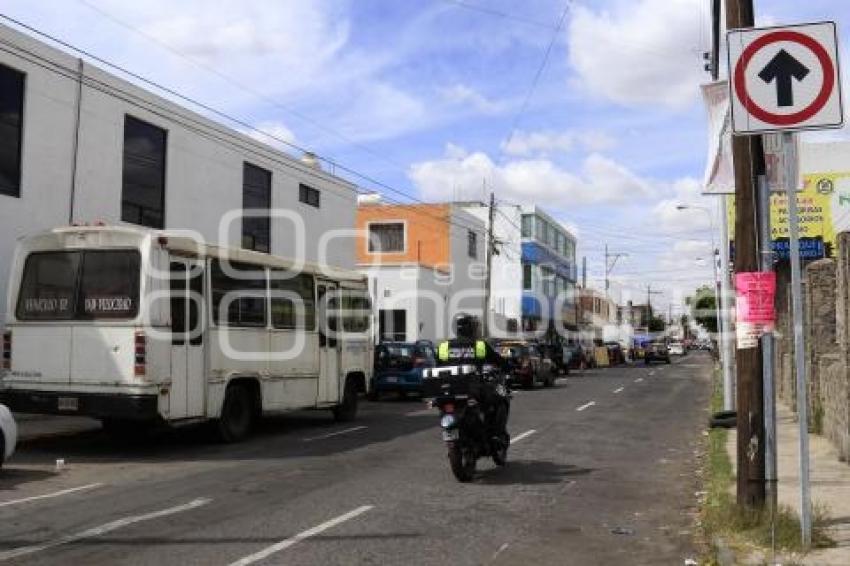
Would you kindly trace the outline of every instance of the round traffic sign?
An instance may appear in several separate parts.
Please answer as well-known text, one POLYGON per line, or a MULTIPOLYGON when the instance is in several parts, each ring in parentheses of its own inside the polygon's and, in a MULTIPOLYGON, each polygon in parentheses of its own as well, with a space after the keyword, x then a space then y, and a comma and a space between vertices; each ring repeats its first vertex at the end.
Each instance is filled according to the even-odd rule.
POLYGON ((746 47, 742 53, 734 70, 734 88, 736 95, 747 110, 756 118, 766 123, 779 126, 787 126, 799 124, 812 117, 820 111, 828 101, 835 85, 835 74, 834 67, 829 55, 822 45, 810 36, 798 32, 787 30, 778 30, 761 36, 746 47), (799 44, 810 50, 816 57, 821 67, 823 74, 823 81, 820 89, 814 100, 804 108, 792 113, 782 114, 769 111, 761 107, 752 99, 747 91, 745 72, 750 61, 757 52, 769 45, 781 41, 786 41, 799 44))

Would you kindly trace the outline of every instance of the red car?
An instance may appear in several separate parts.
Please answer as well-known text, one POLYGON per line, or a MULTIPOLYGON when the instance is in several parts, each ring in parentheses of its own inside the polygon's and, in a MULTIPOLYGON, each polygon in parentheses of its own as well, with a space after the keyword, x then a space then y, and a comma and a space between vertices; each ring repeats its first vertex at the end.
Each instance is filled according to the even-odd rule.
POLYGON ((555 375, 552 361, 541 354, 539 347, 535 344, 523 341, 504 341, 499 346, 500 354, 506 361, 509 368, 513 384, 525 387, 533 388, 539 383, 546 387, 552 387, 555 382, 555 375))

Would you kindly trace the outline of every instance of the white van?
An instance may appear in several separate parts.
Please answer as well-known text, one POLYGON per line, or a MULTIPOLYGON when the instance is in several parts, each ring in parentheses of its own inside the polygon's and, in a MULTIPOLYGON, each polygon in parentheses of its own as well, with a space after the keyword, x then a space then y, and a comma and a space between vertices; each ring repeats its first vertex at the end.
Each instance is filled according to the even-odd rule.
POLYGON ((306 408, 328 408, 339 421, 355 418, 358 394, 367 390, 372 370, 371 309, 365 277, 357 272, 297 262, 253 251, 212 246, 177 233, 120 227, 88 226, 57 229, 19 241, 11 270, 0 389, 0 398, 14 411, 92 416, 114 430, 134 429, 163 421, 174 423, 215 418, 222 438, 231 442, 247 435, 255 418, 265 413, 306 408))

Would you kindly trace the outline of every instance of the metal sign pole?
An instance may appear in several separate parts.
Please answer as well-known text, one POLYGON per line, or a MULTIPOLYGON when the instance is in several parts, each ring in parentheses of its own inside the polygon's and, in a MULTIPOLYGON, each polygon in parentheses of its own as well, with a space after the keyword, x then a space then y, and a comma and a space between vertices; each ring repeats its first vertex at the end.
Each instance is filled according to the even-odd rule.
POLYGON ((794 348, 797 401, 797 410, 799 422, 799 451, 801 494, 801 535, 804 548, 809 548, 811 541, 811 508, 809 478, 809 451, 807 401, 807 384, 805 362, 805 351, 803 327, 801 272, 799 245, 797 195, 797 178, 796 163, 791 159, 790 150, 794 142, 794 133, 784 131, 783 138, 785 145, 786 188, 788 199, 788 210, 790 241, 790 252, 792 296, 794 348))
MULTIPOLYGON (((773 366, 773 330, 764 332, 761 340, 763 357, 762 361, 763 369, 763 396, 765 431, 765 459, 766 501, 771 512, 775 512, 777 505, 777 463, 776 440, 775 391, 775 384, 773 366)), ((761 270, 765 272, 773 271, 773 256, 770 217, 770 190, 767 178, 759 175, 758 186, 760 194, 760 228, 761 270)))
POLYGON ((729 281, 729 241, 727 199, 726 195, 721 195, 721 219, 720 223, 721 229, 720 270, 720 309, 722 330, 719 336, 718 345, 722 367, 723 379, 723 408, 727 411, 735 410, 736 406, 735 395, 735 382, 732 370, 732 365, 734 358, 734 354, 732 350, 733 330, 730 318, 731 311, 730 298, 731 291, 729 281))

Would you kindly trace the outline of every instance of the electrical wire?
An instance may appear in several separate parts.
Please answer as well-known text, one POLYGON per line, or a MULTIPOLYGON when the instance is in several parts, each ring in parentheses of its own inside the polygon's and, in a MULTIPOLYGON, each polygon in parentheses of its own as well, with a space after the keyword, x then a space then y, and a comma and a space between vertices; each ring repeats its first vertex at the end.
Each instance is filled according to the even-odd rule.
POLYGON ((512 122, 508 137, 504 144, 505 147, 509 146, 513 138, 522 115, 526 112, 529 102, 535 91, 540 78, 548 62, 554 45, 562 28, 567 15, 573 3, 573 0, 567 0, 559 19, 557 25, 554 29, 550 40, 544 53, 543 58, 535 73, 534 77, 521 106, 514 118, 512 122))

